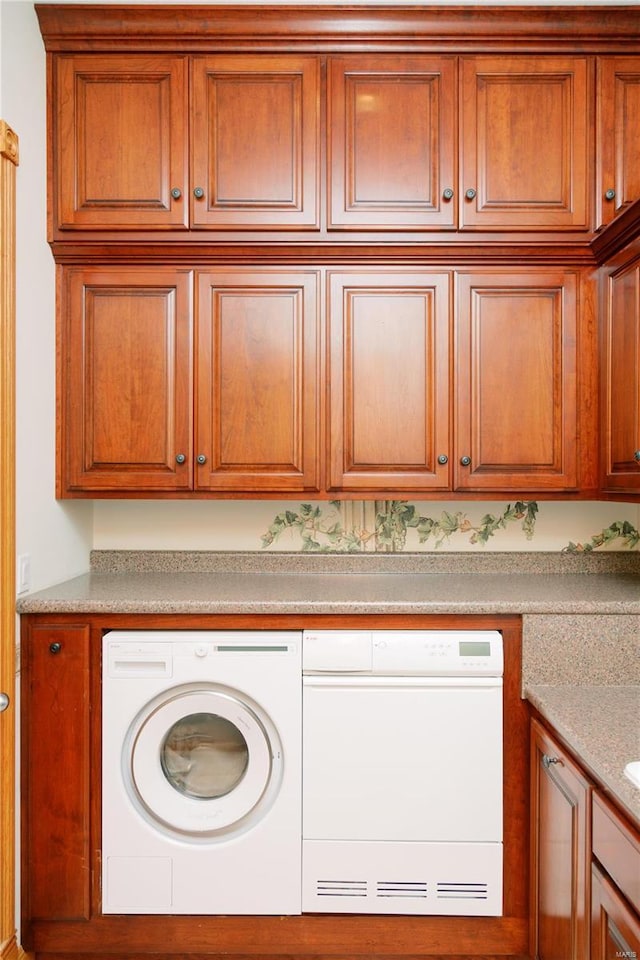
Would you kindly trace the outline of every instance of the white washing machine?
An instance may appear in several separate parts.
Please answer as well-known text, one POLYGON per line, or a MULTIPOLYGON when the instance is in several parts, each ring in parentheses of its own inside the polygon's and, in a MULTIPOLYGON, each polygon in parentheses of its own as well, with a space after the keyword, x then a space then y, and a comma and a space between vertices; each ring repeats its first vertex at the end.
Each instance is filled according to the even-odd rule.
POLYGON ((301 910, 301 635, 295 632, 113 631, 103 637, 102 908, 104 914, 299 914, 301 910))

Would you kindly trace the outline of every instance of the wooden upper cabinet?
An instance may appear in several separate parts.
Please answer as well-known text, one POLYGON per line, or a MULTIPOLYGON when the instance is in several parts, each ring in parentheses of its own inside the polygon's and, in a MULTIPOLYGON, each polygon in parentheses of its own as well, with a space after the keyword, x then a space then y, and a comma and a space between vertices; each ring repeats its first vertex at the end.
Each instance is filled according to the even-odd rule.
POLYGON ((590 225, 590 81, 590 65, 587 57, 481 57, 462 57, 461 70, 461 136, 460 225, 463 229, 556 230, 587 230, 590 225))
POLYGON ((196 467, 196 490, 305 492, 319 490, 318 440, 319 424, 319 326, 317 314, 318 279, 315 271, 234 270, 205 272, 199 275, 197 308, 196 467))
POLYGON ((457 58, 420 56, 354 56, 330 59, 328 103, 329 225, 330 229, 423 229, 433 227, 454 228, 457 222, 457 203, 455 195, 456 161, 456 96, 457 58))
POLYGON ((445 273, 412 273, 398 269, 382 271, 372 269, 330 273, 329 355, 329 490, 353 491, 447 490, 450 484, 449 457, 449 276, 445 273))
POLYGON ((139 270, 105 267, 71 269, 65 276, 62 289, 60 405, 61 447, 59 457, 59 495, 76 491, 116 492, 137 491, 176 491, 189 489, 192 478, 191 435, 192 400, 191 371, 191 272, 157 268, 139 270))
POLYGON ((286 55, 221 55, 194 58, 192 62, 193 111, 192 120, 192 226, 225 229, 306 229, 318 227, 319 121, 319 63, 317 57, 286 55))
POLYGON ((462 273, 458 276, 456 421, 457 445, 454 487, 459 490, 479 490, 548 491, 577 488, 577 403, 576 399, 577 277, 573 272, 532 269, 526 273, 462 273))
POLYGON ((603 310, 602 363, 603 383, 602 414, 603 470, 602 486, 605 491, 628 493, 640 493, 640 258, 606 277, 603 310))
POLYGON ((187 181, 188 118, 187 57, 124 54, 120 55, 59 55, 54 60, 53 76, 54 88, 52 125, 53 135, 51 176, 53 181, 54 225, 64 230, 83 229, 179 229, 188 226, 187 181))
POLYGON ((628 205, 640 197, 640 57, 600 57, 597 61, 598 122, 597 133, 598 159, 597 182, 597 222, 600 227, 609 222, 628 205))

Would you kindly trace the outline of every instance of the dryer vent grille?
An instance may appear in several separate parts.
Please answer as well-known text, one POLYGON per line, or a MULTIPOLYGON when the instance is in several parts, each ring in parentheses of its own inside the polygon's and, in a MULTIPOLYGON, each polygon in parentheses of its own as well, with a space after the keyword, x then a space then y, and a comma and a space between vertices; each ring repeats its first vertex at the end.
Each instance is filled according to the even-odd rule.
POLYGON ((488 898, 488 884, 485 882, 480 883, 460 882, 437 882, 437 899, 462 899, 485 900, 488 898))
POLYGON ((321 896, 362 897, 367 897, 367 882, 355 880, 318 880, 316 883, 316 895, 321 896))
POLYGON ((426 881, 378 881, 376 887, 376 897, 397 898, 416 897, 427 898, 427 885, 426 881))

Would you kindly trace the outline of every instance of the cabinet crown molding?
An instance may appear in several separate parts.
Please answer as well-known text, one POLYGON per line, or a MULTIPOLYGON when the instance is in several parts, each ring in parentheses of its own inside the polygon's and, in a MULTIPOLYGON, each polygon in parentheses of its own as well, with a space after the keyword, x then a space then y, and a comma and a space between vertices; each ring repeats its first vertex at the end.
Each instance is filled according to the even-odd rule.
POLYGON ((139 50, 208 51, 214 41, 218 49, 259 51, 265 49, 360 50, 365 42, 369 51, 453 52, 529 52, 570 51, 586 53, 636 52, 640 36, 640 6, 555 7, 486 7, 386 6, 332 7, 313 5, 288 5, 284 7, 246 6, 165 6, 73 4, 35 4, 46 51, 53 52, 89 50, 93 52, 122 50, 123 42, 130 53, 139 50))

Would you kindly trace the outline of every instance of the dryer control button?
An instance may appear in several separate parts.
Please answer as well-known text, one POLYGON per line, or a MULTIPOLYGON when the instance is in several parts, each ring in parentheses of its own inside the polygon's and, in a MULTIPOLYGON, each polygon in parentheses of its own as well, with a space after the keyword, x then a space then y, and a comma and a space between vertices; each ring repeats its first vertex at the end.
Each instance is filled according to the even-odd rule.
POLYGON ((208 645, 200 643, 202 644, 197 644, 194 648, 194 652, 197 657, 202 658, 206 657, 209 651, 208 645))

